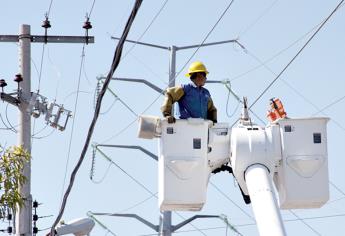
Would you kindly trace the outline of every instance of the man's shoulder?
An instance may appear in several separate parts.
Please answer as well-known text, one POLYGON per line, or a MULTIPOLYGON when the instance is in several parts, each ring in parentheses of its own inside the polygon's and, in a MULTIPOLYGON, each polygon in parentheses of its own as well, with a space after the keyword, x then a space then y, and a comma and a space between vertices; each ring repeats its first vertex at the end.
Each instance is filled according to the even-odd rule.
POLYGON ((187 84, 181 84, 181 88, 186 92, 191 91, 189 90, 193 89, 193 85, 189 83, 187 84))
POLYGON ((205 93, 209 95, 210 95, 210 94, 209 90, 204 87, 201 87, 201 88, 203 91, 205 93))
POLYGON ((175 85, 177 86, 169 87, 165 90, 170 91, 175 91, 183 89, 183 85, 175 85))

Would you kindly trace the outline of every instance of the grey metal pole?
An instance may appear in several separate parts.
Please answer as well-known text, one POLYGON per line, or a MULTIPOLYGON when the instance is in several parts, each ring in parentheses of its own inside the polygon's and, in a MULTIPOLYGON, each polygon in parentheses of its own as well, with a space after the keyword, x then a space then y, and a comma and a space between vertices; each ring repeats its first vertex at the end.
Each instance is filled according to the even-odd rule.
MULTIPOLYGON (((162 211, 160 215, 160 234, 163 236, 171 236, 172 228, 172 222, 171 215, 172 217, 171 211, 162 211)), ((169 74, 169 82, 168 87, 172 87, 175 86, 176 66, 176 53, 177 47, 172 45, 169 49, 170 49, 170 55, 169 74)), ((174 114, 174 108, 172 108, 172 114, 174 114)))
POLYGON ((171 236, 172 234, 172 222, 171 215, 172 217, 171 211, 162 211, 160 215, 160 227, 159 231, 160 235, 165 236, 171 236))
MULTIPOLYGON (((24 199, 24 206, 18 209, 16 216, 16 236, 32 236, 32 207, 31 184, 31 160, 24 165, 23 174, 26 178, 26 183, 20 187, 19 191, 21 195, 24 199)), ((23 77, 23 81, 19 83, 20 89, 24 97, 30 95, 31 87, 31 63, 30 58, 31 50, 30 27, 29 25, 20 25, 19 48, 19 70, 23 77)), ((28 104, 25 102, 19 103, 19 118, 18 141, 18 145, 22 146, 30 155, 31 153, 31 114, 27 113, 27 108, 28 104)))
POLYGON ((175 46, 171 46, 170 49, 170 59, 169 76, 169 85, 167 86, 171 87, 175 86, 176 67, 176 55, 177 47, 175 46))

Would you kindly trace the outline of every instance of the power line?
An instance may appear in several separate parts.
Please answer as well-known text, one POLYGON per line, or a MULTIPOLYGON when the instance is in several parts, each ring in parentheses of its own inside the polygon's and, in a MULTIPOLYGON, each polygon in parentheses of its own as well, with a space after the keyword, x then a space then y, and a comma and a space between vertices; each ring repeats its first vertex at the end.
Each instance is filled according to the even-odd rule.
POLYGON ((115 166, 131 179, 140 186, 148 192, 149 194, 154 195, 156 195, 143 184, 132 176, 120 166, 115 162, 104 154, 100 149, 97 149, 97 151, 99 151, 111 164, 115 166))
POLYGON ((232 5, 234 1, 235 0, 231 0, 230 2, 225 9, 216 22, 211 29, 204 38, 200 44, 195 50, 189 58, 182 67, 180 71, 178 72, 174 78, 169 84, 169 86, 174 82, 179 75, 184 69, 195 55, 211 34, 222 19, 232 5))
MULTIPOLYGON (((337 214, 333 215, 319 216, 311 217, 307 217, 295 219, 286 219, 282 221, 287 222, 291 222, 300 221, 300 219, 305 220, 310 220, 321 219, 332 218, 341 217, 345 217, 345 214, 337 214)), ((257 225, 254 223, 249 223, 245 224, 235 225, 235 227, 244 227, 257 225)))
POLYGON ((137 117, 129 123, 127 124, 129 125, 127 125, 118 132, 105 140, 100 143, 106 143, 112 139, 118 137, 120 135, 132 126, 138 119, 138 117, 137 117))
POLYGON ((11 130, 15 133, 19 132, 14 128, 20 125, 15 125, 13 126, 10 121, 8 117, 8 109, 9 103, 7 103, 5 110, 5 117, 9 125, 11 130))
MULTIPOLYGON (((74 118, 72 122, 72 126, 71 130, 69 143, 68 148, 67 160, 66 161, 64 178, 63 182, 61 195, 60 199, 62 200, 64 190, 66 179, 68 167, 70 156, 72 145, 74 131, 74 127, 76 118, 77 108, 79 97, 80 90, 80 86, 82 71, 83 71, 86 78, 88 82, 89 82, 87 78, 85 70, 83 70, 84 66, 85 58, 85 44, 84 42, 82 49, 80 66, 79 71, 78 79, 76 96, 74 108, 74 118)), ((95 3, 96 0, 93 0, 93 2, 90 10, 88 16, 87 14, 87 19, 88 21, 91 17, 91 14, 93 10, 95 3)))
POLYGON ((53 1, 54 0, 51 0, 49 6, 47 13, 47 17, 49 18, 50 13, 53 1))
POLYGON ((345 198, 345 196, 344 196, 342 197, 341 197, 337 199, 335 199, 326 203, 327 205, 332 204, 338 201, 344 200, 345 198))
POLYGON ((168 1, 169 0, 165 0, 159 10, 152 19, 151 21, 144 31, 139 37, 129 50, 124 54, 123 59, 132 51, 137 44, 137 42, 141 40, 142 38, 146 33, 155 21, 160 14, 164 8, 168 1))
POLYGON ((219 188, 213 183, 210 180, 211 185, 222 195, 232 203, 241 211, 248 217, 253 220, 255 221, 255 219, 248 213, 235 202, 228 196, 219 188))
POLYGON ((72 123, 71 131, 70 136, 68 147, 66 164, 65 165, 65 170, 63 182, 60 199, 62 201, 63 194, 66 180, 68 167, 70 156, 72 145, 74 130, 75 121, 76 119, 77 109, 79 97, 81 77, 83 64, 84 64, 85 52, 85 44, 84 42, 82 49, 81 59, 79 71, 77 87, 77 91, 75 100, 74 109, 74 115, 72 123))
POLYGON ((61 207, 58 215, 56 219, 51 228, 51 235, 55 235, 54 230, 56 226, 60 220, 64 212, 66 206, 67 200, 73 185, 77 173, 83 161, 89 145, 99 114, 103 98, 111 79, 121 59, 121 57, 123 46, 132 24, 139 9, 142 2, 142 0, 136 0, 134 5, 130 16, 127 22, 124 30, 120 40, 117 46, 111 66, 110 70, 108 74, 97 101, 96 107, 92 121, 89 128, 87 137, 83 148, 81 154, 80 158, 77 164, 73 170, 70 178, 70 182, 68 187, 65 193, 61 207))
POLYGON ((93 2, 90 10, 88 14, 88 18, 91 18, 91 16, 95 3, 96 0, 93 0, 93 2))
MULTIPOLYGON (((281 80, 284 84, 292 90, 299 96, 308 103, 315 108, 318 112, 311 115, 314 116, 321 112, 325 114, 323 111, 334 105, 339 102, 345 98, 345 96, 339 99, 325 107, 326 108, 321 109, 296 89, 286 81, 285 80, 281 80)), ((277 75, 271 68, 266 65, 266 62, 262 61, 259 57, 255 55, 246 48, 246 53, 256 60, 256 61, 260 63, 260 67, 262 66, 266 69, 271 73, 276 76, 277 75)), ((332 119, 333 122, 339 127, 343 130, 345 131, 345 128, 341 125, 336 120, 332 119)))
POLYGON ((339 192, 344 196, 345 196, 345 192, 338 187, 331 181, 328 182, 339 192))
POLYGON ((37 92, 38 94, 40 90, 41 81, 43 66, 44 57, 45 51, 45 44, 43 44, 42 47, 42 51, 40 65, 39 76, 38 80, 39 78, 37 92))
POLYGON ((46 138, 50 136, 54 133, 56 129, 52 129, 51 132, 46 135, 38 137, 33 137, 33 139, 41 139, 46 138))
POLYGON ((154 197, 157 198, 157 194, 159 192, 154 193, 156 194, 153 194, 150 196, 135 204, 131 206, 119 211, 119 213, 127 212, 128 211, 135 208, 136 207, 140 205, 141 205, 154 197))
POLYGON ((345 96, 343 96, 339 98, 329 104, 323 108, 321 109, 317 112, 311 115, 313 116, 323 112, 325 110, 326 110, 332 106, 336 104, 345 99, 345 96))
MULTIPOLYGON (((282 220, 285 222, 289 222, 300 221, 300 219, 307 220, 323 219, 330 218, 341 217, 345 217, 345 214, 337 214, 335 215, 318 216, 314 217, 308 217, 296 219, 292 219, 282 220)), ((227 227, 222 226, 220 227, 212 227, 199 229, 203 231, 212 230, 223 229, 227 227)), ((233 225, 236 227, 243 227, 254 226, 257 224, 255 223, 249 223, 245 224, 233 225)), ((175 234, 182 233, 194 232, 198 230, 185 230, 181 231, 175 232, 175 234)), ((139 235, 142 236, 153 236, 158 234, 146 234, 144 235, 139 235)))
POLYGON ((270 3, 270 6, 265 9, 256 19, 239 34, 238 38, 242 37, 245 34, 255 25, 268 13, 279 0, 275 0, 271 5, 270 3))
POLYGON ((0 128, 4 130, 9 130, 16 133, 17 132, 13 130, 13 128, 7 126, 7 125, 4 121, 2 116, 0 112, 0 118, 3 124, 6 128, 0 128))
POLYGON ((325 24, 331 17, 339 8, 340 6, 344 1, 345 0, 341 0, 334 10, 331 13, 319 27, 314 33, 307 41, 297 53, 288 63, 283 69, 276 77, 264 90, 258 97, 251 105, 249 108, 253 107, 256 103, 268 90, 280 77, 285 71, 300 54, 304 49, 310 42, 321 29, 325 24))
MULTIPOLYGON (((229 80, 231 81, 231 82, 240 78, 254 71, 259 68, 263 67, 266 64, 274 59, 279 56, 286 51, 299 42, 303 39, 318 27, 323 21, 322 22, 318 24, 311 29, 293 42, 286 47, 282 49, 261 63, 259 65, 255 66, 247 71, 235 76, 229 80)), ((245 52, 248 51, 246 47, 244 50, 245 52)))
POLYGON ((297 219, 310 229, 316 234, 320 236, 322 235, 310 225, 304 221, 305 220, 301 218, 295 213, 291 210, 288 211, 293 214, 297 219))
MULTIPOLYGON (((195 225, 190 222, 189 223, 195 230, 199 232, 203 235, 207 236, 203 231, 195 226, 195 225)), ((184 220, 188 219, 186 218, 176 211, 174 213, 180 217, 184 220)))
POLYGON ((149 72, 158 79, 166 85, 168 85, 168 83, 160 77, 163 77, 157 74, 159 73, 157 73, 149 66, 136 56, 134 54, 130 54, 130 56, 131 56, 145 68, 146 68, 148 72, 149 72))
MULTIPOLYGON (((235 76, 231 79, 230 80, 231 82, 238 79, 255 70, 263 66, 277 57, 283 53, 296 44, 303 39, 318 27, 324 22, 325 22, 327 18, 326 18, 312 28, 307 32, 293 42, 289 45, 275 54, 269 58, 267 59, 259 65, 252 68, 245 72, 235 76)), ((344 3, 338 8, 339 9, 344 6, 344 3)), ((244 51, 247 51, 246 47, 244 51)))

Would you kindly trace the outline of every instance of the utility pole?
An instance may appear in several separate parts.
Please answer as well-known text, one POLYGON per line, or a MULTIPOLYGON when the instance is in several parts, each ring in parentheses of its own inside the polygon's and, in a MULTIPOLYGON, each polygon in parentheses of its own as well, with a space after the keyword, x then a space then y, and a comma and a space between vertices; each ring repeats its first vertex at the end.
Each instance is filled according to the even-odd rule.
MULTIPOLYGON (((134 43, 140 45, 152 47, 170 51, 169 73, 169 82, 168 87, 172 87, 175 86, 176 68, 176 54, 178 50, 182 50, 202 47, 222 44, 229 43, 236 43, 242 47, 244 47, 235 39, 233 40, 228 40, 209 43, 185 46, 181 47, 178 47, 173 45, 169 47, 136 41, 130 40, 126 40, 126 42, 134 43)), ((171 211, 163 211, 160 215, 160 229, 159 231, 160 235, 167 236, 171 236, 172 223, 171 218, 171 211)), ((113 39, 118 40, 121 38, 115 37, 110 37, 113 39)), ((172 109, 172 115, 174 112, 173 107, 172 109)))
MULTIPOLYGON (((94 43, 94 37, 90 36, 63 36, 31 35, 30 25, 20 25, 19 35, 0 35, 0 42, 19 42, 19 65, 20 79, 17 81, 18 85, 17 98, 12 97, 11 94, 1 93, 1 99, 10 103, 18 106, 19 112, 18 142, 18 146, 22 146, 31 156, 31 118, 32 112, 30 106, 30 102, 33 98, 35 103, 37 98, 32 96, 35 94, 31 92, 31 43, 94 43)), ((26 183, 20 186, 19 192, 24 199, 24 207, 18 207, 16 214, 16 229, 15 234, 18 236, 32 236, 32 207, 31 184, 31 163, 30 161, 25 164, 22 172, 26 179, 26 183)), ((47 107, 45 103, 45 108, 42 112, 47 114, 46 119, 51 126, 63 129, 65 128, 57 124, 60 114, 65 111, 59 105, 59 113, 55 115, 55 122, 49 122, 49 118, 53 115, 47 111, 47 107)), ((87 31, 89 28, 84 27, 87 31)), ((68 116, 71 115, 69 111, 68 116)))
MULTIPOLYGON (((18 208, 18 211, 16 215, 16 235, 26 234, 31 235, 32 204, 31 187, 31 161, 24 164, 23 175, 27 178, 27 182, 20 187, 19 191, 21 195, 25 200, 25 206, 18 208)), ((19 70, 23 77, 23 81, 19 83, 19 88, 24 96, 30 95, 31 89, 31 64, 30 60, 31 55, 30 34, 30 25, 23 25, 20 27, 19 44, 19 70)), ((19 109, 19 118, 18 141, 18 145, 23 147, 25 150, 31 154, 31 114, 27 112, 28 103, 20 103, 18 107, 19 109)))

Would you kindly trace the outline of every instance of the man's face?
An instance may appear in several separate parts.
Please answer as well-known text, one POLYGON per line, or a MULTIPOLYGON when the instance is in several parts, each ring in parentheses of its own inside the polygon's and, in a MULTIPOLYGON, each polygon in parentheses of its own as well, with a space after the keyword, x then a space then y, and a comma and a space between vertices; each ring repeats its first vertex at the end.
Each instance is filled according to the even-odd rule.
POLYGON ((200 87, 204 86, 204 85, 206 81, 206 75, 205 73, 197 72, 195 77, 193 81, 196 85, 196 86, 200 87))

